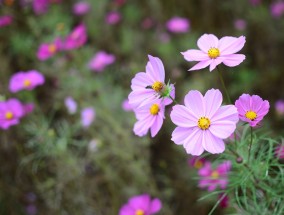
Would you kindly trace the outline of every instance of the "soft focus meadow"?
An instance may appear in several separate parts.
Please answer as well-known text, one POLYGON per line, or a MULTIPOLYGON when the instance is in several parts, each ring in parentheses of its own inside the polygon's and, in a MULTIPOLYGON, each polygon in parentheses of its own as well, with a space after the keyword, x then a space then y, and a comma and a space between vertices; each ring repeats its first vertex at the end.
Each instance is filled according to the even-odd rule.
POLYGON ((283 58, 284 36, 284 0, 233 0, 229 1, 215 0, 83 0, 0 0, 0 215, 47 215, 51 214, 74 215, 169 215, 242 214, 279 215, 284 214, 284 97, 283 58))

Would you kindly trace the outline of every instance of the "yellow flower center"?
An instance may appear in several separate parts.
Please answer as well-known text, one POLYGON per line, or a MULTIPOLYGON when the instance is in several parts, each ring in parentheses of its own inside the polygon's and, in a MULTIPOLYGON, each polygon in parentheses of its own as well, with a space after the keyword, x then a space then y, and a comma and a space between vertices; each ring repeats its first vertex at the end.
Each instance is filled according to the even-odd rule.
POLYGON ((48 51, 51 53, 55 53, 57 48, 56 49, 56 45, 54 44, 50 44, 48 47, 48 51))
POLYGON ((25 82, 23 83, 24 87, 28 87, 31 86, 31 81, 27 79, 23 81, 25 82))
POLYGON ((144 215, 145 214, 143 210, 138 209, 135 213, 135 215, 144 215))
POLYGON ((198 160, 194 163, 194 167, 198 169, 199 169, 203 166, 203 162, 199 160, 198 160))
POLYGON ((206 117, 201 117, 198 121, 198 127, 202 129, 203 130, 205 130, 209 128, 210 126, 210 120, 206 117))
POLYGON ((258 117, 257 116, 256 112, 252 111, 247 111, 245 115, 245 117, 253 121, 254 120, 258 117))
POLYGON ((13 113, 10 111, 9 111, 5 113, 5 117, 8 121, 9 120, 13 118, 13 113))
POLYGON ((153 104, 150 109, 150 113, 153 115, 157 115, 160 109, 158 104, 153 104))
POLYGON ((157 81, 152 85, 152 89, 156 91, 157 92, 159 92, 163 89, 164 85, 162 82, 157 81))
POLYGON ((212 59, 214 59, 220 56, 220 52, 218 48, 210 48, 208 51, 208 56, 212 59))
POLYGON ((211 174, 211 178, 214 179, 218 179, 219 178, 219 174, 218 171, 214 170, 211 174))

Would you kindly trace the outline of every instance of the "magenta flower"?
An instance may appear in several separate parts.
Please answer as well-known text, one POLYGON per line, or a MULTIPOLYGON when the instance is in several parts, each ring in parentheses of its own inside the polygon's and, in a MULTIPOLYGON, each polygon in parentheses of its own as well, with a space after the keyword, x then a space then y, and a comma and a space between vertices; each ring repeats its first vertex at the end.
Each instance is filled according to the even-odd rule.
POLYGON ((141 137, 142 136, 146 135, 149 129, 150 129, 151 133, 151 137, 157 136, 156 135, 161 128, 163 123, 163 119, 165 118, 164 114, 165 108, 161 99, 152 104, 150 103, 144 106, 135 109, 135 114, 138 121, 135 123, 134 128, 133 130, 135 134, 141 137))
POLYGON ((228 183, 228 174, 231 169, 231 163, 230 161, 226 161, 222 163, 215 169, 214 170, 211 166, 211 163, 207 162, 203 168, 202 168, 198 171, 198 175, 201 177, 199 181, 199 187, 202 188, 208 187, 208 191, 212 191, 216 190, 216 189, 219 185, 221 189, 225 189, 228 183))
POLYGON ((152 103, 158 100, 162 97, 163 99, 164 105, 172 104, 172 100, 168 98, 170 94, 171 98, 175 98, 175 92, 174 85, 165 84, 165 72, 163 64, 161 60, 157 57, 153 57, 148 54, 149 60, 146 66, 146 72, 138 72, 134 78, 133 77, 131 87, 133 91, 129 94, 128 98, 129 100, 129 104, 134 108, 144 105, 148 103, 152 103))
POLYGON ((3 27, 7 26, 11 24, 13 20, 12 16, 6 15, 2 16, 0 16, 0 28, 3 27))
POLYGON ((282 145, 276 147, 275 150, 275 156, 279 159, 284 159, 284 145, 282 142, 282 145))
POLYGON ((128 99, 125 99, 122 103, 122 108, 123 110, 129 112, 127 111, 132 111, 133 109, 131 105, 129 103, 128 99))
POLYGON ((37 52, 37 58, 42 61, 46 60, 53 56, 54 55, 59 51, 62 49, 62 40, 61 42, 60 38, 56 38, 53 43, 45 43, 41 44, 37 52))
POLYGON ((151 215, 156 213, 159 212, 162 206, 162 205, 161 201, 157 198, 151 200, 151 197, 147 194, 142 194, 144 195, 140 195, 134 196, 128 200, 127 204, 123 205, 121 208, 119 212, 119 215, 151 215))
POLYGON ((89 64, 89 68, 97 72, 102 72, 105 68, 105 67, 114 63, 115 61, 115 56, 111 54, 107 54, 107 53, 103 51, 100 51, 96 53, 96 54, 91 60, 89 64))
POLYGON ((220 204, 221 209, 222 207, 223 209, 228 207, 229 205, 229 199, 228 195, 224 194, 226 193, 221 193, 220 195, 219 193, 218 199, 221 200, 219 206, 220 204))
POLYGON ((15 99, 12 98, 4 102, 0 102, 0 128, 5 130, 9 128, 9 127, 17 124, 20 122, 20 118, 24 116, 25 112, 24 111, 23 106, 19 100, 15 99))
POLYGON ((87 14, 89 11, 91 6, 90 5, 88 2, 80 1, 81 2, 76 2, 78 3, 74 4, 73 8, 73 12, 75 15, 79 15, 78 16, 87 14))
POLYGON ((46 13, 48 9, 50 2, 49 4, 49 0, 33 0, 33 9, 35 13, 36 14, 38 15, 46 13))
POLYGON ((235 19, 234 26, 237 30, 243 31, 244 30, 245 30, 247 23, 244 19, 237 19, 236 21, 235 19))
POLYGON ((84 108, 81 113, 81 122, 82 126, 86 128, 90 126, 94 120, 95 118, 95 112, 94 108, 90 107, 86 107, 88 108, 84 108))
POLYGON ((118 23, 119 21, 120 23, 121 17, 121 16, 119 12, 113 11, 108 13, 107 14, 105 20, 107 24, 114 25, 118 23))
POLYGON ((263 118, 268 112, 270 107, 269 102, 266 100, 263 101, 263 99, 256 95, 251 96, 247 94, 243 94, 238 98, 240 99, 236 100, 235 105, 237 107, 239 114, 240 119, 243 121, 247 122, 251 125, 249 126, 255 127, 263 118))
POLYGON ((214 70, 220 63, 222 63, 230 67, 234 67, 240 64, 245 59, 245 55, 241 54, 234 54, 242 49, 246 41, 244 36, 240 36, 239 38, 227 36, 222 38, 219 40, 215 35, 211 34, 204 34, 198 39, 197 44, 200 50, 191 49, 181 53, 187 61, 201 61, 189 70, 189 71, 202 69, 210 65, 210 71, 214 70))
POLYGON ((87 41, 87 35, 86 28, 84 24, 80 24, 79 26, 75 27, 73 31, 69 34, 65 40, 64 45, 64 49, 66 50, 70 50, 79 48, 84 45, 87 41))
POLYGON ((270 9, 271 14, 274 18, 278 18, 282 16, 284 12, 284 1, 278 1, 280 2, 275 2, 271 4, 270 9))
POLYGON ((26 103, 28 104, 23 104, 24 115, 28 115, 29 114, 33 111, 35 107, 33 103, 26 103))
POLYGON ((10 80, 9 87, 10 92, 15 93, 22 90, 32 90, 36 87, 40 85, 44 84, 45 80, 43 75, 37 71, 35 70, 30 70, 32 71, 24 72, 19 72, 13 75, 10 80))
POLYGON ((275 109, 277 114, 280 115, 284 115, 284 100, 278 100, 275 104, 275 109))
POLYGON ((190 23, 188 19, 180 17, 174 17, 170 19, 166 24, 167 29, 171 32, 174 33, 184 33, 188 32, 190 27, 190 23))
POLYGON ((189 159, 188 160, 188 164, 193 167, 197 169, 198 169, 202 168, 205 164, 206 163, 206 159, 205 158, 197 157, 199 156, 194 156, 189 159))
POLYGON ((69 96, 70 97, 66 97, 64 101, 66 107, 69 113, 69 114, 73 114, 76 113, 77 109, 77 104, 75 100, 71 97, 69 96))
POLYGON ((235 131, 238 120, 238 113, 236 107, 232 105, 221 106, 222 100, 222 93, 218 90, 212 89, 207 91, 204 97, 202 95, 199 91, 191 90, 185 97, 184 101, 185 105, 175 105, 170 115, 172 122, 178 126, 172 133, 172 140, 179 145, 183 145, 187 153, 198 156, 204 152, 205 150, 213 154, 217 153, 221 153, 225 150, 225 146, 223 140, 227 138, 235 131))

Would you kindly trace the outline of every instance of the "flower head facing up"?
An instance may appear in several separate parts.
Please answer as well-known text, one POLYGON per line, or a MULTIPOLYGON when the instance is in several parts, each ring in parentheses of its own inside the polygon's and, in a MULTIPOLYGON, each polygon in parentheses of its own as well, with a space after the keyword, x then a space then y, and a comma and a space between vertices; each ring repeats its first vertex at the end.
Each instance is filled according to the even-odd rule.
POLYGON ((156 135, 161 128, 163 123, 163 119, 165 118, 164 114, 165 108, 163 103, 162 100, 159 100, 154 103, 150 103, 144 106, 142 106, 134 110, 136 115, 137 121, 134 126, 134 133, 139 136, 143 136, 147 134, 148 130, 150 129, 152 137, 157 136, 156 135))
POLYGON ((119 215, 152 215, 160 211, 162 205, 161 201, 157 198, 151 200, 151 197, 147 194, 141 194, 143 195, 139 195, 131 197, 126 204, 122 206, 119 212, 119 215))
POLYGON ((153 57, 149 55, 149 60, 146 66, 146 72, 141 72, 136 74, 136 76, 132 79, 132 83, 131 85, 132 91, 129 95, 129 104, 134 108, 145 105, 149 103, 152 103, 162 98, 165 106, 173 102, 169 97, 170 95, 173 99, 175 96, 175 90, 174 85, 170 84, 165 84, 165 72, 163 64, 161 60, 157 57, 153 57))
POLYGON ((64 45, 64 49, 66 50, 70 50, 79 48, 84 45, 87 41, 87 35, 86 26, 83 24, 81 24, 74 28, 74 29, 67 37, 65 40, 64 45))
POLYGON ((31 90, 35 88, 37 86, 44 84, 45 80, 43 75, 37 71, 35 70, 30 70, 32 71, 24 72, 19 72, 13 75, 10 80, 9 86, 9 90, 13 93, 15 93, 22 90, 31 90))
POLYGON ((247 122, 251 125, 249 126, 255 127, 263 118, 268 112, 269 110, 269 102, 266 100, 263 101, 263 99, 256 95, 251 96, 247 94, 242 94, 239 98, 235 103, 236 108, 237 107, 239 114, 240 119, 243 121, 247 122))
POLYGON ((198 156, 204 152, 205 150, 213 154, 217 153, 221 153, 225 150, 225 146, 223 140, 227 138, 235 131, 238 120, 238 113, 236 107, 232 105, 221 106, 222 100, 222 93, 218 90, 212 89, 207 91, 204 97, 202 95, 199 91, 193 90, 186 95, 184 101, 185 105, 175 105, 170 115, 172 122, 178 126, 172 133, 172 140, 179 145, 183 145, 187 153, 198 156))
POLYGON ((173 33, 185 33, 189 31, 190 25, 189 20, 185 18, 179 17, 175 17, 171 18, 167 23, 166 26, 169 31, 173 33))
POLYGON ((115 61, 115 56, 111 54, 107 54, 107 53, 103 51, 100 51, 96 53, 96 54, 91 60, 89 64, 89 68, 94 71, 98 72, 102 72, 105 68, 105 67, 114 63, 115 61))
POLYGON ((224 37, 219 40, 215 35, 211 34, 204 34, 198 40, 197 44, 200 50, 191 49, 181 53, 187 61, 201 61, 189 70, 189 71, 202 69, 210 65, 210 71, 214 70, 218 65, 222 63, 230 67, 234 67, 238 65, 245 59, 245 55, 241 54, 234 54, 242 49, 245 43, 245 37, 241 36, 237 38, 228 36, 224 37))
POLYGON ((0 128, 5 130, 9 128, 9 127, 17 124, 20 122, 20 118, 24 116, 25 114, 25 112, 23 106, 20 101, 19 101, 16 99, 10 99, 4 102, 0 102, 0 128))
POLYGON ((62 47, 62 42, 60 38, 56 38, 53 43, 45 43, 41 44, 37 52, 37 58, 42 61, 46 60, 53 56, 54 55, 58 52, 61 51, 62 47))
POLYGON ((204 165, 205 166, 198 171, 198 175, 201 177, 199 181, 199 187, 202 188, 208 187, 208 191, 214 191, 219 185, 221 189, 225 189, 228 183, 228 174, 231 169, 231 162, 229 161, 224 161, 226 162, 220 164, 216 169, 213 169, 210 162, 208 162, 204 165))
POLYGON ((87 128, 91 125, 95 118, 96 113, 95 112, 94 108, 90 107, 86 107, 88 108, 84 108, 81 113, 81 123, 83 127, 87 128))

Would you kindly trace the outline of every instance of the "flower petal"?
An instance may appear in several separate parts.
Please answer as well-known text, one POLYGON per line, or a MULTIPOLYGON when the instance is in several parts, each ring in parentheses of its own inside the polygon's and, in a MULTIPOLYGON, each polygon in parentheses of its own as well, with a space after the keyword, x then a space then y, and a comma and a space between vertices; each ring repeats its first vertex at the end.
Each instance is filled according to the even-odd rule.
POLYGON ((172 134, 172 139, 171 139, 174 143, 178 145, 182 145, 183 144, 185 139, 192 133, 193 129, 192 128, 188 128, 179 127, 175 128, 175 129, 172 134))
POLYGON ((154 199, 153 199, 151 203, 150 208, 149 214, 153 214, 156 213, 161 209, 162 205, 161 201, 157 198, 156 198, 154 199))
POLYGON ((209 128, 209 131, 215 136, 222 139, 228 138, 235 130, 236 128, 236 123, 231 121, 217 121, 213 123, 212 122, 209 128))
POLYGON ((210 59, 207 53, 203 53, 205 52, 199 50, 191 49, 192 50, 188 50, 184 52, 182 52, 180 53, 184 56, 185 60, 190 61, 201 61, 208 60, 210 59))
POLYGON ((213 116, 220 107, 222 103, 223 98, 221 93, 220 91, 215 89, 212 89, 207 91, 204 97, 205 107, 205 116, 209 117, 210 120, 212 116, 213 116))
POLYGON ((156 135, 159 131, 161 128, 163 124, 163 118, 159 116, 156 116, 153 124, 151 127, 150 132, 151 130, 151 137, 157 136, 156 135))
POLYGON ((224 105, 226 106, 221 106, 214 115, 210 118, 212 123, 219 121, 232 121, 236 123, 238 122, 238 112, 237 108, 233 105, 224 105))
POLYGON ((200 49, 206 53, 207 53, 209 49, 213 47, 217 48, 218 46, 218 39, 215 35, 211 34, 205 34, 203 35, 198 39, 197 44, 200 49))
POLYGON ((138 72, 132 80, 131 83, 131 89, 134 90, 144 89, 148 86, 153 84, 153 82, 149 79, 148 75, 144 72, 139 72, 139 74, 138 72))
POLYGON ((212 61, 211 59, 209 60, 201 61, 187 71, 190 71, 202 69, 208 66, 209 66, 212 61))
POLYGON ((198 119, 205 116, 205 108, 203 95, 198 91, 196 90, 192 90, 185 96, 184 101, 185 105, 192 113, 198 119))
POLYGON ((222 58, 219 58, 219 57, 215 59, 212 59, 210 65, 210 69, 209 67, 210 72, 214 70, 221 62, 222 64, 223 59, 222 61, 222 58))
POLYGON ((202 144, 204 149, 209 152, 213 154, 215 154, 222 153, 225 149, 225 145, 223 141, 223 140, 212 135, 210 131, 209 130, 205 130, 207 131, 203 132, 203 139, 202 144))
POLYGON ((226 55, 232 54, 236 53, 242 49, 246 41, 246 40, 244 36, 237 37, 239 38, 233 37, 228 37, 228 36, 220 39, 218 46, 219 50, 220 50, 221 56, 226 55))
POLYGON ((193 114, 191 110, 186 107, 182 105, 175 105, 173 108, 172 113, 171 111, 170 117, 173 123, 177 125, 177 126, 189 128, 196 126, 197 126, 197 124, 198 118, 193 114))
POLYGON ((193 128, 192 133, 184 140, 184 144, 183 145, 186 150, 187 153, 190 154, 198 156, 202 154, 204 151, 204 149, 202 145, 202 139, 203 137, 202 132, 198 127, 194 127, 196 128, 193 128))
POLYGON ((154 57, 150 55, 148 55, 149 60, 146 67, 146 72, 150 77, 151 75, 152 80, 156 81, 160 81, 160 82, 164 83, 165 79, 165 72, 164 67, 162 62, 158 57, 154 57))
POLYGON ((234 67, 238 65, 244 61, 246 57, 244 56, 246 55, 240 54, 229 54, 231 55, 221 56, 219 57, 225 65, 230 67, 234 67))

